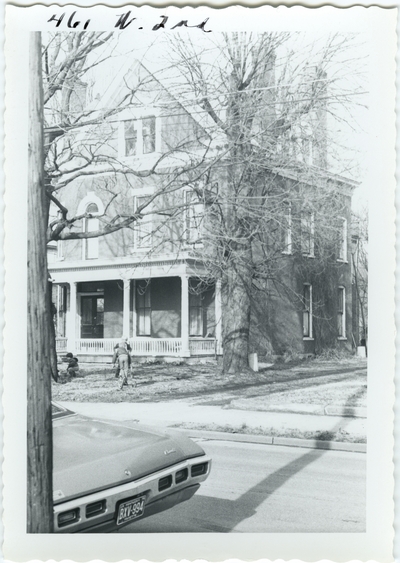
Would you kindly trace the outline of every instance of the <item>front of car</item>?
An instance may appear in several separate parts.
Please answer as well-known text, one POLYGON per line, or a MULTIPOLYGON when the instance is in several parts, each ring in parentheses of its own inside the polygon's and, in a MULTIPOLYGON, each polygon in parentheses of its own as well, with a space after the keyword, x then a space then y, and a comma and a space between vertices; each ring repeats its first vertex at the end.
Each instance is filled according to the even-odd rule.
POLYGON ((119 423, 91 419, 72 412, 59 405, 53 405, 53 473, 54 529, 56 533, 89 532, 105 532, 116 531, 136 519, 150 516, 191 498, 210 473, 211 461, 200 446, 185 436, 172 436, 165 432, 147 428, 136 424, 132 427, 119 423))

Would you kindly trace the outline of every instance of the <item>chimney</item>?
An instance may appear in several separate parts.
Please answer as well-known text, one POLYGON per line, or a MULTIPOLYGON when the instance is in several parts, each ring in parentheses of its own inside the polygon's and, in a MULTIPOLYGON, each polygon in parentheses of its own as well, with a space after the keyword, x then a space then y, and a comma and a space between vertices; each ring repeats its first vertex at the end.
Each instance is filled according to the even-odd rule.
POLYGON ((77 116, 85 110, 87 101, 87 96, 88 84, 80 80, 76 80, 74 83, 73 90, 71 94, 70 103, 70 112, 73 116, 77 116))
POLYGON ((310 126, 312 131, 313 161, 314 165, 325 169, 327 166, 327 74, 320 67, 314 66, 308 66, 303 73, 298 93, 300 111, 306 109, 307 105, 311 105, 308 113, 310 126))

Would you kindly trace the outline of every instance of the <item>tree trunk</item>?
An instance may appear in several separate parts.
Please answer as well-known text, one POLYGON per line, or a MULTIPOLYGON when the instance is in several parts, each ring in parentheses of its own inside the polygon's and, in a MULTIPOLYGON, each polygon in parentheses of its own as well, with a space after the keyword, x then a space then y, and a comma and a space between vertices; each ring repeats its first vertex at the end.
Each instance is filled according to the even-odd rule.
POLYGON ((223 278, 221 287, 223 311, 223 372, 227 374, 240 373, 249 369, 248 364, 250 319, 250 300, 244 278, 235 268, 231 267, 229 273, 223 278))
POLYGON ((56 340, 56 333, 54 321, 53 309, 54 305, 52 299, 52 284, 50 281, 48 284, 48 297, 50 301, 49 306, 51 313, 51 318, 48 344, 50 356, 51 372, 54 381, 58 382, 58 367, 57 363, 56 340))
MULTIPOLYGON (((48 343, 50 352, 51 371, 53 380, 58 381, 58 372, 56 346, 56 336, 53 313, 52 290, 52 284, 50 280, 48 284, 48 299, 50 300, 49 307, 51 317, 49 339, 48 343)), ((50 132, 44 132, 43 140, 44 142, 44 147, 49 147, 59 133, 50 132)), ((45 205, 46 227, 49 225, 50 204, 50 198, 46 197, 45 205)), ((49 186, 51 181, 44 170, 44 186, 49 186)), ((45 162, 47 153, 44 149, 43 162, 45 162)), ((48 280, 51 278, 48 274, 48 280)), ((47 256, 47 249, 46 251, 46 258, 47 256)))
POLYGON ((28 456, 27 479, 27 533, 49 533, 53 531, 52 466, 51 370, 51 356, 50 347, 52 322, 47 268, 46 243, 46 232, 48 220, 46 195, 44 186, 43 129, 43 98, 41 72, 41 33, 31 33, 29 70, 30 84, 29 109, 28 186, 28 329, 27 416, 27 448, 28 456))

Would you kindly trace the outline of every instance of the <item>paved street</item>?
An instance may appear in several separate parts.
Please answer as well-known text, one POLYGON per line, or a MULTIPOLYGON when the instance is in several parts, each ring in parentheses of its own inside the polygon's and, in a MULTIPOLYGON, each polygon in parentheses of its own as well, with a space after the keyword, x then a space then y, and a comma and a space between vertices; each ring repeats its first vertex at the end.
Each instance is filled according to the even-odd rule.
POLYGON ((365 532, 366 455, 361 453, 330 451, 255 444, 209 441, 201 441, 205 451, 212 456, 213 464, 210 477, 202 486, 198 494, 189 501, 166 512, 135 523, 122 529, 120 533, 223 532, 327 532, 365 532))

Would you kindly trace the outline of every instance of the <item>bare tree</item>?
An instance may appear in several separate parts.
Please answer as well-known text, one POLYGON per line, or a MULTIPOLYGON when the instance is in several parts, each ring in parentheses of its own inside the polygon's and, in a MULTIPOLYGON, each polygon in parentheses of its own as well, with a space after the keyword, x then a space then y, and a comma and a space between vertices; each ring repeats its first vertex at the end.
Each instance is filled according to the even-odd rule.
MULTIPOLYGON (((192 42, 190 35, 171 40, 169 61, 158 73, 125 71, 123 92, 107 107, 79 108, 78 112, 71 107, 73 95, 61 95, 59 114, 66 134, 52 145, 47 164, 50 196, 60 213, 49 225, 48 240, 68 240, 97 237, 124 229, 135 230, 149 216, 158 216, 158 221, 151 221, 165 244, 167 228, 174 231, 170 246, 177 252, 191 243, 192 253, 206 266, 205 280, 218 279, 222 281, 224 372, 237 372, 247 368, 254 287, 262 288, 272 281, 288 292, 294 288, 284 288, 284 255, 289 243, 286 237, 288 214, 293 215, 290 246, 299 256, 307 254, 303 248, 307 230, 320 229, 315 246, 319 250, 308 269, 324 286, 328 263, 337 264, 334 252, 339 234, 337 219, 345 210, 344 198, 338 197, 337 182, 326 172, 328 152, 327 119, 336 115, 336 108, 350 106, 358 88, 343 88, 343 72, 349 72, 346 63, 349 37, 333 36, 317 45, 289 48, 290 33, 226 34, 209 42, 209 48, 205 49, 192 42), (119 158, 112 146, 116 135, 113 120, 125 108, 138 106, 144 93, 165 113, 176 112, 160 93, 165 88, 198 120, 199 128, 193 127, 170 143, 151 166, 135 169, 119 158), (72 215, 57 195, 78 180, 86 177, 96 177, 96 185, 108 198, 104 213, 99 218, 99 228, 87 233, 82 227, 82 220, 91 219, 90 213, 72 215), (157 188, 134 209, 129 202, 129 188, 136 179, 145 182, 148 177, 153 179, 157 188), (193 205, 192 221, 198 222, 198 240, 188 241, 187 225, 181 219, 193 205), (178 197, 183 187, 189 187, 195 197, 184 202, 178 197), (180 233, 171 227, 181 222, 180 233), (302 222, 299 216, 310 217, 302 222), (69 107, 61 106, 67 99, 69 107)), ((79 90, 82 67, 79 59, 74 84, 79 90)), ((293 297, 301 308, 302 296, 294 293, 293 297)), ((158 249, 154 235, 151 251, 158 249)), ((331 331, 336 327, 336 319, 331 319, 331 331)), ((64 85, 70 93, 72 81, 64 85)), ((68 43, 68 49, 75 53, 76 49, 68 43)), ((321 305, 321 320, 326 316, 321 305)), ((298 269, 305 267, 298 261, 298 269)))
MULTIPOLYGON (((335 114, 335 107, 349 105, 357 89, 340 88, 341 75, 338 65, 348 46, 348 37, 333 36, 316 50, 314 45, 301 50, 290 49, 288 43, 291 35, 282 33, 222 35, 203 51, 187 37, 171 39, 172 53, 171 60, 175 62, 196 104, 192 109, 201 113, 218 153, 206 182, 197 191, 206 209, 203 232, 203 249, 198 251, 199 257, 207 263, 213 276, 222 281, 224 372, 241 372, 247 367, 250 338, 250 320, 255 286, 265 290, 267 282, 284 285, 284 277, 278 274, 285 266, 284 254, 290 244, 290 253, 310 255, 310 248, 305 249, 306 231, 314 231, 319 234, 312 252, 314 260, 306 266, 316 276, 328 271, 329 262, 334 268, 336 261, 335 250, 340 232, 336 221, 346 207, 345 200, 338 193, 338 185, 327 172, 327 117, 335 114), (290 242, 285 237, 289 212, 293 219, 290 242), (300 220, 300 216, 309 217, 308 221, 300 220)), ((302 295, 293 295, 294 300, 301 302, 302 295)), ((305 267, 300 259, 297 268, 305 267)))

